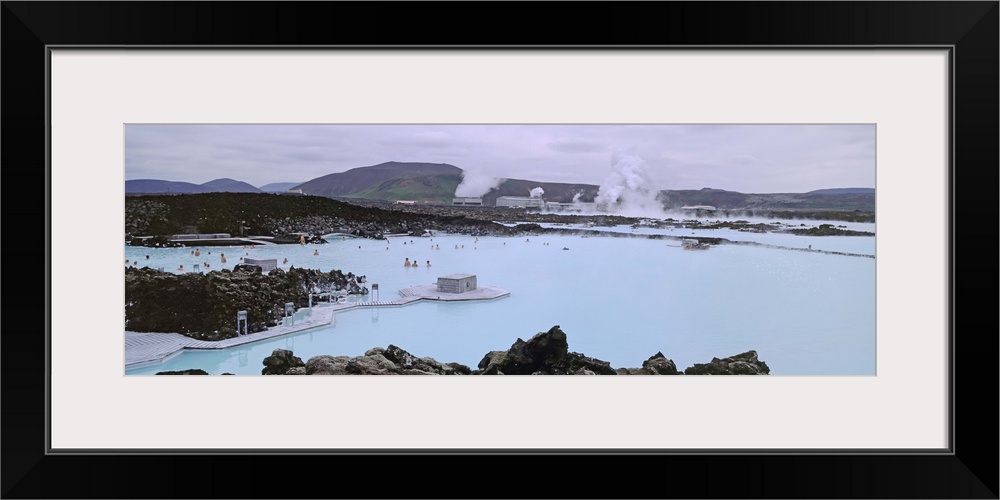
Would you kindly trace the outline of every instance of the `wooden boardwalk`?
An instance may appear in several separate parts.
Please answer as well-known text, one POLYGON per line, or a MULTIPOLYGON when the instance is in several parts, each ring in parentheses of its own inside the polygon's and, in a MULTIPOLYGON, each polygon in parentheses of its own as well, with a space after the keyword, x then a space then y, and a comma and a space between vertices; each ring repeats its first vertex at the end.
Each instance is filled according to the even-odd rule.
POLYGON ((198 247, 197 242, 208 243, 202 246, 211 246, 218 243, 228 243, 234 246, 251 244, 262 245, 276 245, 274 242, 263 239, 257 239, 260 237, 231 237, 227 238, 213 238, 191 239, 171 239, 170 242, 175 243, 180 243, 187 247, 198 247))
POLYGON ((125 368, 129 369, 158 364, 184 350, 206 350, 223 349, 269 339, 280 336, 326 326, 332 323, 335 313, 362 308, 381 307, 399 307, 425 300, 445 302, 457 302, 491 300, 508 296, 509 292, 498 287, 486 286, 473 291, 460 294, 449 294, 436 291, 436 285, 419 285, 398 291, 402 297, 396 300, 327 304, 323 303, 315 304, 307 318, 292 325, 274 327, 264 331, 217 341, 206 341, 194 339, 178 333, 157 333, 125 332, 125 368))
POLYGON ((761 243, 750 241, 731 241, 727 240, 726 244, 749 246, 795 251, 833 255, 870 258, 874 259, 875 255, 826 250, 808 248, 792 247, 761 243))
POLYGON ((314 328, 326 326, 332 323, 335 310, 331 307, 315 307, 309 317, 292 325, 274 327, 264 331, 217 341, 206 341, 194 339, 178 333, 155 333, 125 332, 125 369, 161 362, 184 349, 222 349, 269 339, 314 328))

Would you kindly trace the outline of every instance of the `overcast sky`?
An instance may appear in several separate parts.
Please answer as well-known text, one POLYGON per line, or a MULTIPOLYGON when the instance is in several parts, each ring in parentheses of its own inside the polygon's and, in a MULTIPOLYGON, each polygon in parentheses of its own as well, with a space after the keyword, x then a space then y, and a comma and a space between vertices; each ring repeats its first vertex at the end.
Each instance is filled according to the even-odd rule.
POLYGON ((699 189, 706 187, 753 193, 804 192, 822 188, 875 187, 875 125, 126 125, 125 130, 125 179, 156 179, 201 183, 220 178, 233 178, 259 187, 272 182, 302 182, 327 174, 390 161, 448 163, 481 177, 513 178, 552 182, 574 182, 600 185, 614 170, 613 158, 620 158, 622 153, 641 160, 650 183, 658 189, 699 189))

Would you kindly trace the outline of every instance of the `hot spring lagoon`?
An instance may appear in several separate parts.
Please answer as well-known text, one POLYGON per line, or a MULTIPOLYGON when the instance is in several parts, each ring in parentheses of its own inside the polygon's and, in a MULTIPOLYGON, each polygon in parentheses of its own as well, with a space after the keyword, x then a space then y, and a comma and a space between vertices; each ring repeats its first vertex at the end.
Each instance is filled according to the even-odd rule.
MULTIPOLYGON (((510 296, 492 301, 460 303, 420 302, 401 307, 357 309, 336 313, 331 324, 223 350, 186 350, 159 364, 125 370, 128 375, 200 368, 210 373, 261 374, 262 362, 276 348, 289 349, 304 360, 322 354, 360 356, 369 348, 396 345, 415 355, 464 364, 474 369, 488 351, 509 349, 512 343, 559 325, 567 333, 570 350, 610 362, 613 367, 636 367, 659 350, 681 368, 754 349, 775 375, 875 375, 875 258, 822 253, 828 251, 875 256, 875 237, 841 236, 816 237, 774 233, 746 233, 724 229, 710 230, 662 229, 622 226, 599 230, 677 236, 703 236, 761 243, 773 246, 719 245, 704 251, 683 251, 675 240, 549 234, 515 238, 436 234, 432 237, 389 237, 389 241, 333 237, 325 245, 269 245, 199 248, 200 256, 190 255, 194 248, 150 248, 125 246, 125 256, 132 262, 170 272, 200 264, 203 272, 235 267, 242 257, 277 260, 280 265, 349 272, 367 277, 366 287, 378 282, 381 302, 399 299, 399 289, 434 283, 439 276, 460 273, 476 274, 480 285, 493 285, 510 291, 510 296), (421 263, 418 267, 403 267, 404 259, 421 263)), ((874 232, 874 224, 846 224, 849 228, 874 232)), ((371 301, 374 297, 351 296, 350 301, 371 301)), ((802 221, 783 221, 794 226, 802 221)))

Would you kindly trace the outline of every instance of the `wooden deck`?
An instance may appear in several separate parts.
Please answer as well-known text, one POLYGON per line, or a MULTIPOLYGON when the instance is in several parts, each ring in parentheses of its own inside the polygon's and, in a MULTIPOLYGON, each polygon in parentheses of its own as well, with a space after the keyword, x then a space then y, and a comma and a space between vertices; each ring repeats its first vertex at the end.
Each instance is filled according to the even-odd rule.
POLYGON ((399 307, 426 300, 440 302, 457 302, 491 300, 509 296, 509 291, 491 286, 481 287, 473 291, 457 294, 451 294, 436 291, 436 285, 417 285, 399 291, 401 298, 394 300, 328 304, 322 303, 314 305, 308 318, 291 325, 274 327, 264 331, 217 341, 205 341, 194 339, 178 333, 157 333, 125 332, 124 360, 126 369, 135 368, 158 364, 184 350, 203 349, 207 350, 221 349, 248 344, 281 336, 327 326, 332 323, 335 313, 362 308, 383 307, 399 307))

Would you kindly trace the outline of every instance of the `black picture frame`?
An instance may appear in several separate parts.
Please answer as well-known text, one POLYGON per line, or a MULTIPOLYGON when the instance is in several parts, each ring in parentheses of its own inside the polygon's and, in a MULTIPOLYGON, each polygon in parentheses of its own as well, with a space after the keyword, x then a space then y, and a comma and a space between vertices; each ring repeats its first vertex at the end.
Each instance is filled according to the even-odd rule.
POLYGON ((7 302, 2 341, 2 494, 4 498, 169 497, 173 498, 346 496, 351 497, 491 497, 890 498, 998 498, 997 433, 997 318, 992 307, 980 308, 968 301, 984 294, 989 302, 996 290, 991 264, 996 262, 994 225, 973 225, 979 215, 996 213, 998 156, 998 28, 999 2, 680 2, 560 3, 544 10, 536 3, 236 2, 2 2, 2 7, 2 161, 8 189, 6 211, 8 244, 3 247, 4 262, 19 262, 32 276, 8 275, 8 286, 19 290, 7 302), (952 451, 944 454, 737 454, 703 453, 676 455, 495 453, 369 453, 347 456, 253 454, 142 454, 55 455, 47 453, 47 333, 35 318, 46 317, 50 275, 48 230, 45 248, 39 248, 37 232, 48 225, 47 47, 174 47, 347 46, 564 47, 790 47, 950 47, 953 88, 950 238, 952 348, 952 451), (332 472, 329 476, 313 477, 302 466, 319 461, 332 472), (441 468, 440 477, 428 478, 416 460, 441 468), (481 486, 476 491, 458 487, 455 478, 481 486), (966 237, 959 253, 958 227, 966 237))

